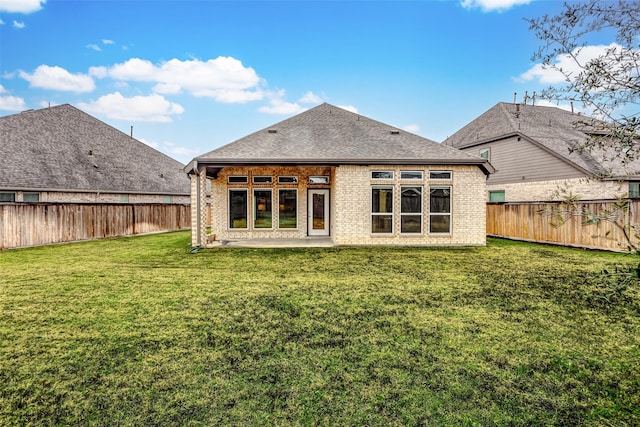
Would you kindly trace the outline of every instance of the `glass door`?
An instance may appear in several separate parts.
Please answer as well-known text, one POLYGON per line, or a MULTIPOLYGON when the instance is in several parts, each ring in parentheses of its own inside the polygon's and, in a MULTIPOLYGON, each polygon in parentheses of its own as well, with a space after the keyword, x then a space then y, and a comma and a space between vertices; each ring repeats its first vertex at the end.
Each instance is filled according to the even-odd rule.
POLYGON ((315 189, 313 190, 309 190, 308 197, 308 236, 329 236, 329 189, 315 189))

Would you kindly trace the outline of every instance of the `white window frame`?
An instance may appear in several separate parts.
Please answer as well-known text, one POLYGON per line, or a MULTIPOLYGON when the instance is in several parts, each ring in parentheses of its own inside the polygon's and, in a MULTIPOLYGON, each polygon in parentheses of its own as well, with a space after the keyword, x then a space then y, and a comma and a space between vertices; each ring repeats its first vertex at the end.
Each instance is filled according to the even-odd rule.
POLYGON ((289 184, 293 185, 294 184, 298 184, 298 176, 290 175, 284 175, 282 176, 278 176, 278 178, 277 179, 279 184, 289 184), (285 180, 284 182, 283 179, 288 179, 292 180, 288 182, 285 180))
MULTIPOLYGON (((278 188, 278 229, 285 230, 297 230, 299 226, 299 199, 298 188, 290 188, 284 187, 286 188, 278 188), (295 212, 296 222, 296 226, 292 228, 284 228, 280 226, 280 191, 294 191, 296 196, 296 207, 295 212)), ((272 221, 273 223, 273 218, 272 221)))
POLYGON ((423 171, 415 170, 401 170, 400 173, 400 179, 403 180, 412 181, 423 180, 424 178, 424 173, 423 171), (402 177, 404 176, 402 175, 406 173, 419 174, 419 177, 402 177))
POLYGON ((452 171, 448 170, 433 170, 429 171, 429 178, 430 180, 439 181, 451 181, 453 176, 453 175, 452 171), (448 173, 450 177, 446 178, 434 177, 433 174, 440 174, 443 173, 448 173))
POLYGON ((228 184, 248 184, 248 176, 244 175, 230 175, 227 180, 228 184), (238 179, 233 181, 232 180, 232 179, 238 179))
POLYGON ((432 186, 429 186, 429 210, 428 233, 431 235, 451 235, 452 233, 453 224, 452 219, 453 207, 452 186, 444 185, 436 185, 432 186), (449 213, 432 212, 431 201, 431 190, 435 189, 445 189, 449 190, 449 213), (449 232, 431 232, 431 216, 449 216, 449 232))
POLYGON ((250 221, 249 214, 248 210, 250 205, 248 198, 248 188, 229 188, 228 191, 229 196, 228 203, 228 214, 227 212, 228 220, 228 226, 230 230, 248 230, 250 221), (230 218, 231 212, 231 192, 239 192, 237 193, 243 192, 246 198, 245 215, 246 222, 245 223, 245 227, 233 227, 231 217, 230 218))
POLYGON ((309 176, 309 184, 329 184, 329 176, 309 176))
POLYGON ((399 230, 401 235, 422 235, 424 226, 424 187, 420 185, 400 185, 400 208, 399 206, 400 213, 400 219, 399 230), (418 188, 420 191, 421 200, 420 201, 420 213, 406 213, 402 212, 402 197, 403 189, 407 188, 418 188), (403 216, 420 216, 420 232, 402 232, 402 220, 403 216))
POLYGON ((395 174, 393 170, 372 170, 371 173, 371 179, 374 180, 394 180, 395 178, 395 174), (392 176, 388 177, 374 177, 374 173, 375 175, 377 173, 389 174, 392 176))
POLYGON ((253 230, 273 230, 274 224, 274 217, 273 194, 273 189, 266 187, 258 187, 253 189, 252 195, 252 199, 253 211, 252 209, 253 216, 252 220, 253 230), (256 192, 270 192, 271 208, 271 227, 256 227, 257 214, 259 205, 257 203, 256 192))
POLYGON ((370 205, 371 223, 370 231, 372 235, 377 235, 375 236, 383 235, 388 236, 394 234, 395 214, 395 202, 394 198, 395 186, 387 185, 375 185, 371 187, 370 205), (373 212, 373 190, 390 190, 392 195, 391 200, 391 212, 373 212), (391 230, 388 232, 373 232, 373 218, 376 216, 391 216, 391 230))

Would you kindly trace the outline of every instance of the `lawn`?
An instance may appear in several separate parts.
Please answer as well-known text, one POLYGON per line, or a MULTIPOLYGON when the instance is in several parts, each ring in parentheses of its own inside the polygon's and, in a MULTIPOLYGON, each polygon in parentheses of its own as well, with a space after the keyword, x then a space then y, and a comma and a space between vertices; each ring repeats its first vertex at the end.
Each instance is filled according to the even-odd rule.
POLYGON ((453 248, 355 248, 257 249, 217 248, 190 254, 188 231, 0 252, 0 425, 132 425, 367 425, 371 426, 416 425, 586 425, 623 426, 640 425, 640 294, 637 285, 606 301, 607 287, 595 277, 600 270, 634 262, 637 257, 490 239, 487 247, 453 248))

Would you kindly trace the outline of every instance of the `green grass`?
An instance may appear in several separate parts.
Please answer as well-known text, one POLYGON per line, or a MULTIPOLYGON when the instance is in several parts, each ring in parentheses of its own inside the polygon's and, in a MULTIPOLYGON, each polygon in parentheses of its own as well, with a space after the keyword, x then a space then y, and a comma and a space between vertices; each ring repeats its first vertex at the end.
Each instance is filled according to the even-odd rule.
POLYGON ((188 232, 182 232, 0 252, 0 426, 47 425, 381 425, 581 425, 628 426, 640 424, 640 294, 635 286, 609 304, 602 299, 603 284, 592 276, 603 268, 634 262, 634 257, 490 239, 487 247, 453 248, 206 249, 190 255, 188 232))

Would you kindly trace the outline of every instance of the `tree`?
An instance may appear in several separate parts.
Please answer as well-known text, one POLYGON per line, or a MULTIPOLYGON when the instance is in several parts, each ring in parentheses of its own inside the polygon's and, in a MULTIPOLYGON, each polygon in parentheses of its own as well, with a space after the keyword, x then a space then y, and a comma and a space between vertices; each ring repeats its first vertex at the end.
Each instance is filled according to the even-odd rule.
POLYGON ((612 0, 588 0, 574 3, 565 3, 560 13, 527 20, 531 29, 542 42, 541 47, 533 56, 533 61, 541 61, 543 68, 556 70, 563 75, 566 84, 561 87, 549 87, 542 92, 541 97, 553 101, 577 101, 582 103, 595 119, 581 124, 592 127, 591 136, 580 149, 590 150, 606 150, 608 155, 620 158, 626 162, 640 158, 640 144, 638 134, 640 130, 640 116, 638 112, 640 105, 640 1, 612 0), (616 42, 596 50, 589 43, 590 37, 601 32, 611 32, 616 42))

